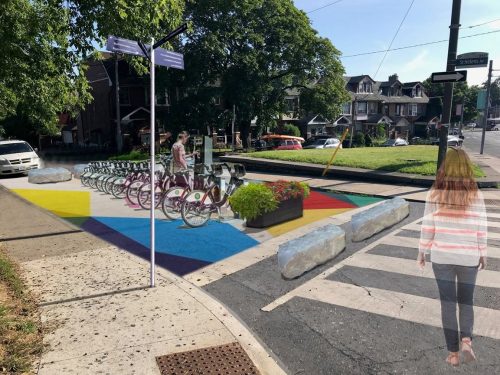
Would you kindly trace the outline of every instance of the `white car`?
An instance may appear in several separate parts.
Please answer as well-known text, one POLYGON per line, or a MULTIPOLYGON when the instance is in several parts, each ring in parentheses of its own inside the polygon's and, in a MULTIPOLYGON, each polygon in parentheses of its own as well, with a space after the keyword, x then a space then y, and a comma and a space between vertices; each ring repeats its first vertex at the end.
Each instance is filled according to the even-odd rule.
POLYGON ((382 147, 387 147, 404 146, 408 146, 408 142, 405 140, 401 138, 397 138, 395 139, 388 139, 383 145, 382 143, 382 147))
POLYGON ((316 138, 318 139, 314 139, 306 141, 302 147, 304 149, 308 149, 329 148, 335 148, 339 146, 339 144, 340 144, 340 148, 342 148, 342 146, 339 139, 335 138, 316 138))
POLYGON ((25 174, 32 169, 38 169, 40 164, 40 160, 34 149, 25 141, 15 140, 10 140, 6 141, 0 141, 0 175, 4 175, 17 174, 21 173, 25 174))
POLYGON ((458 147, 462 146, 463 142, 463 140, 458 137, 452 135, 448 135, 447 140, 447 145, 450 146, 454 147, 458 147))

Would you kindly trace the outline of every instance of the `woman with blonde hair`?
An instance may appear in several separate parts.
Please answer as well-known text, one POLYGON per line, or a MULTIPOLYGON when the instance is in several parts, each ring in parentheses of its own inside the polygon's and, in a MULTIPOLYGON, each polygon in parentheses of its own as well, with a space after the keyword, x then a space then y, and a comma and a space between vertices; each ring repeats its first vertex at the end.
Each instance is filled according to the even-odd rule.
POLYGON ((487 228, 487 219, 483 195, 477 186, 471 161, 462 149, 450 148, 439 170, 435 181, 427 196, 424 216, 422 224, 417 263, 423 269, 425 265, 425 254, 430 252, 430 257, 440 296, 442 322, 446 343, 449 354, 445 361, 454 367, 459 365, 460 342, 464 363, 476 360, 472 347, 472 332, 474 319, 473 304, 473 295, 478 270, 486 268, 487 228), (457 303, 459 307, 459 322, 456 316, 457 303))

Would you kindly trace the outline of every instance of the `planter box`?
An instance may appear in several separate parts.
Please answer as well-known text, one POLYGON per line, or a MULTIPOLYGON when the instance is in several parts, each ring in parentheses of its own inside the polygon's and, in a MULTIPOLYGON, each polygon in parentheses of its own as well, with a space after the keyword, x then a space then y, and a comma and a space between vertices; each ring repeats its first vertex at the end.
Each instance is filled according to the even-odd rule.
POLYGON ((273 211, 269 212, 257 217, 252 220, 247 220, 246 225, 247 227, 258 228, 263 228, 278 224, 287 221, 298 218, 303 216, 303 198, 293 198, 288 200, 280 202, 277 209, 273 211))

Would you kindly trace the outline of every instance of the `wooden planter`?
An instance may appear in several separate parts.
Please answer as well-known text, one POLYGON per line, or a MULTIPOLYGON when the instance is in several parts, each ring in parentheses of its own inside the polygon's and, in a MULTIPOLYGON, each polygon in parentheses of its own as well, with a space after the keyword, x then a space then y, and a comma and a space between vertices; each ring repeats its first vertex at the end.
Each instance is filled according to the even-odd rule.
POLYGON ((280 202, 276 210, 266 213, 257 217, 252 220, 247 220, 246 225, 247 227, 258 228, 264 228, 294 219, 298 218, 303 216, 303 198, 293 198, 288 200, 280 202))

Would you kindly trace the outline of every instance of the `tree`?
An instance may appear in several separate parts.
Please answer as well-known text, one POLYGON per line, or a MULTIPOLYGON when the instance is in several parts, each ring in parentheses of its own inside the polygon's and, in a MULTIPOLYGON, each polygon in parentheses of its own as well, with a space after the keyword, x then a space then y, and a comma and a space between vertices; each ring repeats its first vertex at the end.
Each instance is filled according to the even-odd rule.
MULTIPOLYGON (((245 143, 252 121, 255 117, 259 127, 272 123, 284 110, 286 90, 299 89, 303 111, 320 111, 325 116, 333 118, 340 113, 340 104, 348 100, 342 77, 344 71, 339 59, 339 53, 327 39, 318 37, 305 13, 297 9, 291 0, 208 0, 204 1, 190 1, 186 3, 186 16, 193 28, 186 38, 184 47, 187 74, 185 81, 187 87, 198 88, 209 86, 219 86, 221 95, 228 110, 235 104, 237 123, 245 143)), ((206 99, 204 105, 209 105, 206 99)))
MULTIPOLYGON (((458 83, 455 83, 453 92, 452 111, 451 122, 460 122, 460 115, 456 115, 455 106, 458 104, 464 104, 464 121, 467 122, 475 119, 479 114, 476 108, 477 97, 479 88, 478 86, 470 86, 465 82, 458 83)), ((442 114, 443 106, 444 84, 433 84, 430 77, 423 82, 427 94, 430 98, 427 107, 427 114, 431 116, 439 116, 442 114)))
MULTIPOLYGON (((496 78, 495 80, 491 82, 490 93, 490 97, 491 105, 494 106, 500 105, 500 78, 496 78)), ((487 85, 486 81, 484 84, 483 82, 483 88, 485 89, 487 85)))
POLYGON ((58 114, 62 112, 74 112, 88 100, 86 80, 82 76, 75 56, 69 49, 67 27, 67 14, 64 9, 56 8, 41 0, 6 0, 0 4, 0 40, 2 40, 2 53, 0 57, 0 121, 13 124, 17 121, 23 121, 23 125, 39 134, 52 134, 57 132, 58 114))
MULTIPOLYGON (((3 0, 0 4, 0 35, 2 42, 2 54, 0 58, 0 121, 8 116, 28 121, 37 132, 50 134, 57 132, 58 114, 62 112, 77 113, 91 98, 88 92, 88 85, 84 75, 85 59, 95 52, 95 45, 103 43, 109 35, 116 35, 146 42, 152 37, 158 39, 181 23, 184 2, 176 0, 151 1, 147 0, 74 0, 70 2, 63 0, 3 0)), ((131 58, 129 60, 140 74, 146 72, 146 63, 143 59, 131 58)))

